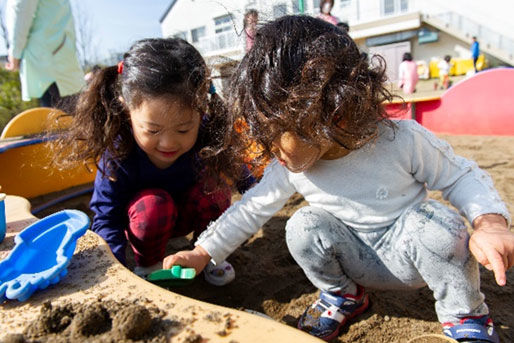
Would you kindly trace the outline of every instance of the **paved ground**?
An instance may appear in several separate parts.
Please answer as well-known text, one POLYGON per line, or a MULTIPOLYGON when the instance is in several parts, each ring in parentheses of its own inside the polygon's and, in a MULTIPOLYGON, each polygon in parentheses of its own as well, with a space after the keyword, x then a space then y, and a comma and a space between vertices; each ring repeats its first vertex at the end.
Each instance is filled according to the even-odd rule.
MULTIPOLYGON (((442 95, 445 90, 441 90, 438 88, 434 90, 434 84, 438 83, 438 79, 429 79, 427 80, 420 80, 416 86, 416 92, 412 94, 403 94, 402 90, 395 86, 394 84, 392 89, 393 93, 399 95, 405 99, 405 100, 409 100, 422 98, 433 97, 438 97, 442 95)), ((466 78, 466 76, 463 75, 459 76, 451 76, 450 79, 454 85, 466 78)))

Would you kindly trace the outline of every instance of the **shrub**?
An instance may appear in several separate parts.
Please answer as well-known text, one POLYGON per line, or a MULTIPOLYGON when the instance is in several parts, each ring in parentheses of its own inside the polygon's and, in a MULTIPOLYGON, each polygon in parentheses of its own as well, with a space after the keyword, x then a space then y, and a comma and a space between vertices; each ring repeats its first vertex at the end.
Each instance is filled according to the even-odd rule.
POLYGON ((8 123, 11 118, 25 110, 31 108, 38 106, 38 100, 33 100, 26 102, 21 100, 21 87, 18 72, 12 72, 0 68, 0 132, 3 130, 4 126, 8 123))

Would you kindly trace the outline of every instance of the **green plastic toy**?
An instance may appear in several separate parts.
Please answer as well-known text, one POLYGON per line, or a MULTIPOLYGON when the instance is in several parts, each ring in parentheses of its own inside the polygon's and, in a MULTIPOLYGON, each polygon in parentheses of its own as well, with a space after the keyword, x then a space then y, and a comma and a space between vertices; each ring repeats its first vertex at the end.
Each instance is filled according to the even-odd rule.
POLYGON ((183 268, 179 265, 175 265, 170 269, 163 269, 157 270, 153 272, 147 276, 147 280, 159 286, 164 287, 172 287, 183 286, 191 283, 194 279, 196 275, 196 272, 194 268, 183 268))

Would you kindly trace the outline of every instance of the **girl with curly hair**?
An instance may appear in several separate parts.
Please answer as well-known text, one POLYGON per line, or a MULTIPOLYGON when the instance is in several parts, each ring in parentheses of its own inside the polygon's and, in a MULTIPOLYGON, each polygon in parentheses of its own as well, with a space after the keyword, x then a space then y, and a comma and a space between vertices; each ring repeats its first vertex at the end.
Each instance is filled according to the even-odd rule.
MULTIPOLYGON (((119 65, 104 68, 95 73, 86 90, 80 95, 69 134, 58 142, 62 167, 81 161, 94 162, 98 167, 90 208, 95 214, 91 229, 104 238, 119 261, 125 263, 125 249, 127 240, 134 253, 136 266, 134 272, 143 276, 161 267, 169 237, 184 236, 192 232, 197 236, 230 205, 231 193, 224 180, 234 172, 228 168, 227 157, 222 150, 226 113, 226 108, 212 86, 207 67, 200 53, 183 39, 146 39, 136 42, 124 56, 119 65)), ((210 265, 205 276, 209 282, 219 285, 229 282, 234 278, 234 271, 227 262, 219 266, 210 265)))
MULTIPOLYGON (((203 232, 192 251, 183 251, 164 259, 164 265, 181 264, 201 270, 212 259, 219 263, 253 234, 298 191, 309 204, 296 212, 287 222, 285 235, 289 251, 311 282, 321 290, 319 297, 301 316, 298 323, 300 329, 326 340, 336 337, 347 321, 365 311, 369 303, 365 288, 388 289, 413 289, 428 285, 434 294, 437 314, 446 334, 458 339, 472 333, 481 339, 497 342, 497 338, 479 287, 478 261, 494 271, 498 285, 505 285, 505 271, 514 264, 514 234, 509 231, 510 217, 504 204, 493 187, 491 178, 473 162, 455 155, 449 146, 414 121, 388 119, 382 103, 391 97, 384 85, 385 77, 383 63, 368 63, 347 33, 322 20, 305 16, 286 16, 264 25, 257 31, 254 45, 243 59, 233 79, 229 110, 232 123, 242 119, 246 124, 249 137, 259 143, 264 157, 274 157, 260 181, 203 232), (438 202, 427 199, 427 189, 438 189, 472 224, 474 231, 470 238, 463 220, 457 212, 438 202)), ((231 151, 245 151, 244 145, 231 151)), ((226 133, 233 136, 230 123, 226 133)))

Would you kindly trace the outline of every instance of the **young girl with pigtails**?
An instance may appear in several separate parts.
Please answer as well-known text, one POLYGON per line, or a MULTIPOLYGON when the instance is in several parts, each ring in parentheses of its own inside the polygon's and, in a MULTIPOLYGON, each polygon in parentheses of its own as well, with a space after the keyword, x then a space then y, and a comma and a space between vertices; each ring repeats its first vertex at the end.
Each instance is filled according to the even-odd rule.
MULTIPOLYGON (((471 161, 456 155, 449 145, 414 121, 389 119, 382 103, 392 97, 387 89, 384 64, 371 64, 365 59, 348 33, 322 20, 306 16, 286 16, 263 25, 257 30, 254 44, 239 66, 231 83, 229 106, 230 119, 225 132, 232 137, 233 122, 244 121, 248 138, 260 144, 262 156, 273 158, 259 183, 249 190, 202 233, 192 251, 182 251, 165 258, 164 265, 180 264, 202 270, 212 258, 219 263, 250 237, 298 191, 309 204, 292 215, 285 227, 285 239, 290 253, 312 283, 320 290, 318 299, 299 317, 298 328, 327 341, 335 338, 342 328, 368 308, 369 301, 366 289, 414 289, 427 286, 433 291, 436 312, 445 334, 460 342, 500 342, 481 291, 478 263, 493 271, 500 287, 506 284, 506 270, 514 266, 514 234, 510 229, 510 215, 494 187, 490 176, 471 161), (439 190, 471 224, 473 232, 469 234, 463 218, 453 209, 427 197, 428 190, 439 190)), ((232 152, 245 151, 236 147, 239 142, 232 142, 232 152)))
MULTIPOLYGON (((211 83, 206 64, 197 50, 183 39, 146 39, 136 42, 124 56, 118 66, 107 67, 97 72, 78 100, 71 129, 66 137, 59 142, 62 166, 79 161, 96 161, 98 168, 90 208, 95 214, 91 229, 107 242, 116 258, 126 264, 125 248, 127 241, 133 251, 136 265, 134 272, 142 277, 161 267, 167 243, 170 237, 184 236, 194 231, 195 238, 231 204, 231 192, 224 180, 231 177, 234 169, 224 168, 229 165, 223 152, 223 132, 226 109, 211 83)), ((209 265, 205 273, 206 281, 216 285, 223 285, 234 279, 234 270, 228 262, 209 265)))

